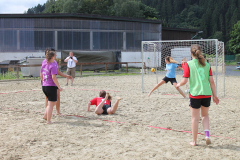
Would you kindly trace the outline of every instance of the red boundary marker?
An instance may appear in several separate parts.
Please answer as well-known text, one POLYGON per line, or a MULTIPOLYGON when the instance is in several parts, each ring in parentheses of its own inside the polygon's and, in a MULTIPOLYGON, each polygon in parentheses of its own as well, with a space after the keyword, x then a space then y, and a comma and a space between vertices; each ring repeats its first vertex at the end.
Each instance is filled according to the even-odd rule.
MULTIPOLYGON (((35 90, 30 90, 20 91, 8 92, 4 93, 0 93, 0 94, 4 94, 17 93, 27 92, 34 91, 41 91, 41 89, 37 89, 35 90)), ((64 90, 72 89, 85 90, 89 90, 92 91, 90 90, 95 91, 102 91, 98 89, 87 89, 73 88, 67 88, 64 90)), ((121 91, 108 90, 104 90, 106 91, 119 92, 121 91)))
MULTIPOLYGON (((77 117, 89 119, 93 119, 107 122, 116 123, 123 124, 123 123, 127 124, 127 123, 129 124, 136 125, 140 125, 142 124, 132 123, 126 122, 122 122, 107 120, 102 119, 92 118, 87 117, 78 115, 64 115, 62 116, 77 117)), ((187 133, 192 133, 191 131, 177 130, 169 128, 165 128, 152 126, 146 125, 141 125, 143 126, 152 128, 157 129, 172 131, 187 133)), ((231 139, 240 140, 236 138, 227 137, 212 135, 209 136, 213 137, 227 139, 231 139)), ((19 110, 21 109, 13 108, 6 108, 9 110, 19 110)), ((34 112, 37 113, 42 113, 44 112, 36 111, 34 112)), ((202 133, 197 133, 200 135, 205 135, 202 133)), ((54 113, 53 115, 55 115, 54 113)))

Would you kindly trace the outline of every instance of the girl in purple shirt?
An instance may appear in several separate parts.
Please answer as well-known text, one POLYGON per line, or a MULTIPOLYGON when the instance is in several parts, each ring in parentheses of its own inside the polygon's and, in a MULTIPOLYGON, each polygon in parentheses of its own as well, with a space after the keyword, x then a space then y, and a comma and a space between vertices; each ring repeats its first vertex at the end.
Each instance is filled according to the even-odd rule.
POLYGON ((57 76, 58 67, 57 63, 54 62, 56 57, 56 52, 54 51, 47 51, 46 56, 46 62, 45 60, 42 64, 40 76, 42 81, 42 89, 44 93, 48 99, 48 103, 47 106, 43 119, 47 120, 47 124, 52 123, 51 120, 51 119, 53 108, 56 104, 57 100, 57 92, 58 88, 61 92, 62 90, 62 89, 59 84, 56 76, 57 76))

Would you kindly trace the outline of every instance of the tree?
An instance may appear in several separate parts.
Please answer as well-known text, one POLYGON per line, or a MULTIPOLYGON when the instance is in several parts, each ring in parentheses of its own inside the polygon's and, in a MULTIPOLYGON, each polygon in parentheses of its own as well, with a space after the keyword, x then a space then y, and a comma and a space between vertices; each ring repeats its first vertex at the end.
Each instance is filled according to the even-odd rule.
POLYGON ((233 30, 231 33, 231 38, 229 42, 229 47, 230 51, 231 51, 235 54, 239 54, 240 52, 240 21, 239 21, 234 25, 233 30))
POLYGON ((41 5, 42 4, 39 4, 36 6, 28 9, 27 12, 24 13, 28 14, 37 14, 42 13, 45 8, 45 4, 41 5))
POLYGON ((54 0, 47 0, 46 5, 45 3, 45 8, 43 12, 46 13, 55 13, 55 5, 56 1, 54 0))

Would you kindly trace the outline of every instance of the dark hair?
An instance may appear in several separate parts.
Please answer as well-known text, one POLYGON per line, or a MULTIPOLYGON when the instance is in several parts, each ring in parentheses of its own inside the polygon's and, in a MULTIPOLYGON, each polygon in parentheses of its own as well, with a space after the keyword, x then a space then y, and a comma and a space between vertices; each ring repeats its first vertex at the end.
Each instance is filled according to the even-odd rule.
POLYGON ((200 65, 205 66, 206 65, 204 56, 202 55, 201 50, 199 45, 195 44, 191 46, 191 52, 196 59, 197 57, 199 64, 202 64, 200 65))
MULTIPOLYGON (((99 94, 99 97, 105 98, 106 94, 106 91, 102 90, 101 90, 99 94)), ((109 95, 108 98, 110 100, 113 98, 109 95)))

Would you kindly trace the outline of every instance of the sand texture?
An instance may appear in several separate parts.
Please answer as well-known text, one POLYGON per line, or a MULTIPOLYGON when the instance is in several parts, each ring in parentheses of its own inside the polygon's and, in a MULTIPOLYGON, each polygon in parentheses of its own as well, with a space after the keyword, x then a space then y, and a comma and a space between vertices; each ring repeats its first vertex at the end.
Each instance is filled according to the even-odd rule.
MULTIPOLYGON (((0 82, 0 124, 1 128, 0 137, 0 159, 60 159, 67 159, 72 160, 79 159, 83 160, 94 159, 111 159, 117 160, 134 159, 240 159, 240 122, 239 118, 240 108, 240 98, 239 85, 240 77, 226 77, 226 96, 220 98, 220 105, 212 103, 210 107, 210 131, 212 144, 208 146, 205 145, 204 135, 198 135, 198 146, 190 146, 189 143, 192 139, 191 133, 179 131, 191 131, 191 116, 188 104, 188 99, 184 99, 170 83, 164 85, 152 93, 151 98, 147 97, 147 93, 142 93, 141 84, 141 75, 130 76, 99 76, 76 78, 74 82, 74 86, 64 86, 65 82, 65 78, 59 78, 60 85, 65 89, 61 92, 61 113, 67 116, 59 116, 53 115, 52 120, 54 124, 46 125, 46 121, 42 119, 43 113, 45 109, 44 103, 45 97, 41 89, 41 84, 39 80, 18 81, 0 82), (91 106, 91 111, 87 113, 87 104, 92 98, 97 97, 100 89, 109 90, 110 96, 113 96, 112 105, 116 100, 116 96, 120 96, 124 99, 119 102, 119 108, 115 115, 96 115, 94 112, 95 106, 91 106)), ((156 83, 156 77, 151 75, 144 77, 149 79, 145 84, 146 91, 149 92, 151 87, 152 89, 156 83)), ((199 132, 203 133, 202 124, 200 120, 199 125, 199 132)), ((186 90, 184 85, 181 90, 186 90)), ((55 106, 53 113, 56 113, 55 106)), ((179 76, 176 80, 180 81, 179 76)))

